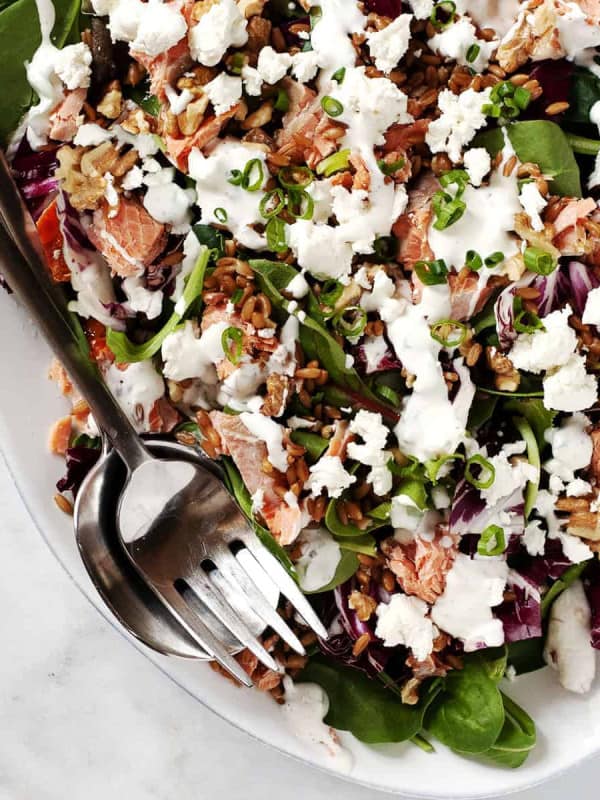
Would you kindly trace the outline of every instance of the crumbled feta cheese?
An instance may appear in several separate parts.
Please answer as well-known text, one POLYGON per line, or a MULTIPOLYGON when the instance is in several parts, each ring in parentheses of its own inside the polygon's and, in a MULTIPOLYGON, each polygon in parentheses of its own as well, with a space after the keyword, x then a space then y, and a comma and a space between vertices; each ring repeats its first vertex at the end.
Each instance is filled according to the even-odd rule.
POLYGON ((144 3, 144 8, 135 37, 130 46, 132 51, 144 53, 152 57, 156 57, 167 51, 176 44, 187 34, 187 24, 177 4, 173 3, 154 3, 144 3))
POLYGON ((587 296, 585 307, 582 318, 582 322, 585 324, 600 326, 600 287, 598 287, 590 290, 587 296))
POLYGON ((67 89, 72 90, 79 88, 86 88, 90 86, 92 55, 90 49, 85 43, 81 42, 76 44, 66 46, 62 49, 57 51, 54 62, 54 68, 57 75, 65 85, 67 89))
POLYGON ((184 112, 192 100, 194 100, 195 96, 189 89, 183 89, 179 94, 169 83, 165 87, 165 93, 169 102, 170 111, 174 114, 178 115, 184 112))
POLYGON ((491 166, 491 159, 488 152, 483 148, 472 148, 464 153, 464 166, 468 174, 471 184, 476 187, 480 186, 484 177, 490 172, 491 166))
POLYGON ((376 608, 377 622, 375 634, 382 639, 385 647, 404 646, 411 649, 414 656, 418 661, 423 661, 431 654, 433 647, 433 641, 438 632, 428 616, 428 604, 419 598, 398 593, 393 595, 388 603, 380 603, 376 608))
POLYGON ((555 311, 544 317, 545 331, 539 330, 531 334, 519 334, 510 352, 510 359, 516 368, 537 374, 550 369, 564 365, 569 361, 577 345, 577 339, 575 331, 569 326, 568 320, 573 311, 569 305, 563 309, 555 311))
POLYGON ((132 191, 143 186, 143 171, 140 167, 136 165, 129 170, 124 176, 121 182, 122 189, 126 191, 132 191))
POLYGON ((541 232, 544 228, 544 224, 541 218, 540 214, 547 205, 547 201, 541 194, 535 182, 531 181, 523 184, 520 194, 519 199, 524 210, 529 217, 533 230, 541 232))
POLYGON ((415 17, 420 20, 427 19, 430 17, 434 6, 434 0, 408 0, 408 3, 414 13, 415 17))
POLYGON ((310 474, 305 486, 315 496, 319 495, 324 488, 328 496, 333 498, 337 498, 356 481, 356 476, 352 475, 346 471, 339 456, 330 456, 324 455, 314 464, 310 468, 310 474))
POLYGON ((484 646, 488 647, 501 646, 504 641, 504 633, 501 620, 493 618, 492 608, 502 603, 508 575, 508 567, 505 561, 492 557, 484 557, 473 560, 459 552, 452 567, 446 577, 446 586, 444 592, 438 599, 431 611, 432 619, 439 628, 463 641, 465 652, 471 652, 484 646))
POLYGON ((329 531, 322 528, 314 529, 306 528, 297 540, 301 550, 301 557, 294 562, 303 592, 314 592, 326 586, 332 581, 341 558, 341 550, 339 545, 333 538, 329 531))
POLYGON ((586 49, 600 46, 600 30, 596 20, 592 19, 586 12, 580 3, 574 2, 561 3, 560 4, 561 13, 555 15, 555 22, 561 46, 567 59, 578 61, 586 49))
POLYGON ((319 58, 317 53, 314 51, 298 52, 292 56, 292 74, 300 83, 306 83, 313 79, 316 75, 319 67, 319 58))
POLYGON ((135 312, 144 313, 149 320, 159 317, 162 311, 163 293, 160 289, 153 291, 146 289, 142 278, 133 276, 124 279, 121 286, 127 298, 129 308, 135 312))
POLYGON ((229 47, 242 47, 248 41, 247 22, 234 0, 219 0, 219 2, 211 6, 207 13, 202 15, 197 25, 190 29, 188 36, 191 55, 197 61, 206 66, 215 66, 222 59, 229 47))
POLYGON ((308 271, 316 277, 324 280, 329 278, 338 279, 347 277, 350 273, 353 255, 352 246, 340 238, 336 228, 326 225, 315 224, 312 220, 297 220, 294 224, 288 227, 288 243, 301 267, 308 271))
POLYGON ((438 99, 438 105, 442 113, 440 117, 430 123, 426 138, 426 142, 433 153, 447 152, 452 161, 460 162, 462 148, 470 142, 477 131, 487 123, 487 118, 482 110, 482 106, 489 102, 490 88, 480 92, 476 92, 472 89, 468 89, 457 96, 447 88, 441 92, 438 99))
POLYGON ((573 354, 565 364, 548 373, 543 380, 544 396, 544 404, 546 408, 561 411, 568 411, 572 412, 587 409, 594 405, 598 396, 598 388, 596 376, 586 373, 586 364, 584 356, 573 354))
POLYGON ((573 563, 579 563, 593 558, 593 554, 588 545, 579 538, 563 531, 568 521, 557 518, 555 506, 556 498, 550 491, 540 490, 537 495, 534 508, 545 520, 549 538, 560 540, 564 555, 573 563))
POLYGON ((195 335, 193 324, 188 320, 185 325, 167 336, 162 345, 161 351, 164 362, 163 373, 166 378, 177 381, 181 381, 191 378, 199 378, 210 385, 216 383, 217 377, 214 366, 225 357, 221 339, 223 332, 229 327, 227 322, 219 322, 212 325, 197 339, 195 335))
POLYGON ((534 520, 529 522, 525 528, 522 538, 523 543, 529 555, 534 556, 544 555, 546 536, 539 520, 534 520))
POLYGON ((596 654, 591 645, 591 613, 582 582, 577 580, 561 593, 551 607, 549 626, 544 652, 546 662, 558 671, 560 683, 567 690, 578 693, 584 693, 590 690, 596 671, 596 654))
POLYGON ((250 96, 258 96, 261 94, 262 86, 262 79, 257 69, 245 64, 241 71, 241 75, 246 93, 250 96))
POLYGON ((525 486, 528 481, 537 483, 539 476, 537 468, 523 460, 515 460, 514 464, 509 461, 505 452, 501 450, 496 456, 486 458, 494 469, 494 480, 489 488, 481 490, 481 495, 488 506, 496 505, 503 499, 510 497, 515 490, 525 486))
POLYGON ((478 72, 482 72, 487 66, 492 53, 498 47, 499 41, 487 41, 477 38, 475 27, 468 17, 462 17, 442 31, 436 34, 428 41, 429 47, 443 56, 478 72), (475 51, 475 57, 471 57, 475 51))
POLYGON ((242 96, 242 81, 240 77, 227 75, 226 73, 220 73, 219 75, 203 87, 205 92, 213 106, 216 115, 218 116, 225 113, 237 103, 238 103, 242 96))
POLYGON ((290 67, 292 63, 292 57, 287 53, 278 53, 270 46, 266 46, 260 51, 257 66, 257 70, 262 80, 268 84, 275 84, 283 78, 290 67))
POLYGON ((303 274, 300 273, 294 277, 286 287, 286 291, 295 299, 300 299, 308 294, 310 288, 303 274))
POLYGON ((566 492, 568 497, 583 497, 592 493, 592 487, 590 483, 580 478, 578 478, 568 483, 566 492))
POLYGON ((376 371, 378 367, 388 350, 388 346, 383 336, 371 336, 365 338, 362 344, 362 350, 366 363, 365 371, 368 375, 376 371))
POLYGON ((274 420, 260 413, 242 412, 240 415, 240 420, 249 431, 255 436, 266 443, 269 462, 281 472, 285 472, 288 468, 287 453, 283 445, 283 440, 284 428, 274 420))
POLYGON ((592 440, 586 429, 590 425, 590 421, 584 414, 576 413, 564 420, 560 428, 551 428, 545 432, 545 438, 552 448, 552 457, 543 465, 546 471, 556 476, 565 482, 572 482, 575 478, 575 472, 588 466, 591 460, 593 447, 592 440))
POLYGON ((421 525, 424 515, 424 510, 419 507, 412 498, 405 494, 394 495, 391 500, 390 523, 398 531, 408 531, 415 532, 421 525))
POLYGON ((360 409, 350 424, 350 432, 361 438, 364 443, 358 444, 355 440, 349 443, 347 449, 348 457, 372 468, 367 476, 367 480, 372 483, 376 494, 380 496, 387 494, 392 489, 392 474, 386 466, 391 457, 391 452, 385 449, 387 438, 389 433, 388 429, 383 423, 381 414, 360 409))
POLYGON ((371 57, 375 60, 376 68, 385 73, 391 72, 405 54, 408 48, 411 36, 410 25, 413 18, 413 14, 401 14, 382 30, 367 34, 367 41, 371 57))

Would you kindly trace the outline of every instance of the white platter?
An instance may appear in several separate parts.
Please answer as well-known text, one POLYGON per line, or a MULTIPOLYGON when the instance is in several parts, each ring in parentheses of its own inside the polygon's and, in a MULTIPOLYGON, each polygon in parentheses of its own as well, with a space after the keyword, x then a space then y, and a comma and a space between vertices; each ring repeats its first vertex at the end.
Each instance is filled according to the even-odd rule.
MULTIPOLYGON (((259 692, 239 690, 201 663, 160 656, 128 637, 134 647, 140 648, 166 676, 190 693, 189 715, 195 714, 197 700, 240 729, 287 754, 369 787, 420 798, 478 798, 516 791, 548 779, 600 751, 600 685, 584 698, 565 693, 548 669, 519 679, 502 688, 529 711, 538 725, 539 745, 524 767, 513 772, 462 759, 438 746, 436 755, 428 755, 409 745, 364 746, 345 733, 340 737, 345 747, 353 752, 352 772, 342 772, 325 748, 299 740, 278 707, 259 692)), ((96 593, 79 558, 69 520, 52 502, 55 482, 63 470, 60 461, 48 454, 46 443, 49 424, 65 410, 53 384, 46 377, 50 354, 15 301, 1 292, 0 297, 0 353, 3 373, 0 379, 0 445, 22 497, 42 536, 65 570, 100 613, 114 622, 96 593)), ((23 575, 28 555, 23 553, 23 575)))

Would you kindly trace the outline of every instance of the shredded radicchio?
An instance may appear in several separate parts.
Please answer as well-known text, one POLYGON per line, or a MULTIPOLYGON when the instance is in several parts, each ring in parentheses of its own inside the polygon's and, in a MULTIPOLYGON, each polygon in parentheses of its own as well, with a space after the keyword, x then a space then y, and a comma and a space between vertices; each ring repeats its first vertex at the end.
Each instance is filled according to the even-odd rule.
POLYGON ((371 12, 393 19, 397 18, 402 12, 402 0, 365 0, 365 7, 371 12))
POLYGON ((571 261, 568 266, 569 296, 573 310, 580 316, 583 314, 587 299, 588 294, 591 290, 600 286, 600 281, 591 269, 581 262, 575 261, 571 261))
POLYGON ((584 585, 591 613, 591 644, 596 649, 600 649, 600 564, 596 560, 587 567, 584 579, 584 585))
POLYGON ((48 203, 50 196, 54 195, 58 188, 58 181, 54 175, 58 164, 57 154, 58 146, 38 151, 32 151, 25 137, 21 142, 12 162, 11 166, 13 175, 18 186, 33 217, 37 219, 48 203))
POLYGON ((494 306, 494 311, 496 319, 496 327, 501 350, 508 350, 516 339, 518 334, 514 326, 514 302, 517 290, 522 287, 527 285, 532 282, 533 278, 529 276, 518 281, 512 284, 502 291, 498 297, 494 306))
POLYGON ((83 481, 98 459, 100 453, 100 449, 81 446, 77 446, 66 450, 66 475, 56 483, 58 491, 62 492, 71 490, 76 497, 83 481))
POLYGON ((511 570, 508 580, 508 595, 510 599, 505 600, 501 605, 494 609, 495 616, 503 622, 506 643, 541 637, 542 635, 541 596, 538 586, 530 580, 511 570))
POLYGON ((450 515, 450 530, 454 533, 464 536, 471 534, 480 534, 501 512, 510 513, 510 524, 503 526, 507 536, 523 533, 524 527, 524 509, 523 490, 519 488, 493 506, 488 506, 478 490, 463 478, 457 486, 453 500, 450 515))

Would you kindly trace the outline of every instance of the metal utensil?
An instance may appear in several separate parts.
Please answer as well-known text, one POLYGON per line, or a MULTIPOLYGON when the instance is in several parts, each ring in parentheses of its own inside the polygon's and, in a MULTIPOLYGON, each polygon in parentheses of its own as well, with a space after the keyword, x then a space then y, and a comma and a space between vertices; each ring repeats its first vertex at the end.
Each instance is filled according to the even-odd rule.
POLYGON ((128 472, 118 511, 118 524, 125 548, 136 568, 161 601, 194 641, 244 684, 251 685, 251 681, 213 631, 193 609, 186 599, 186 592, 193 591, 229 631, 270 669, 278 669, 278 665, 241 619, 238 612, 240 590, 252 611, 271 627, 297 652, 304 653, 300 642, 256 586, 253 575, 259 564, 319 636, 326 636, 326 632, 304 596, 280 564, 261 544, 220 482, 205 468, 187 461, 155 459, 148 451, 109 391, 56 302, 55 295, 47 289, 46 269, 38 248, 32 245, 31 227, 6 163, 3 159, 0 163, 0 215, 19 245, 18 249, 3 230, 1 243, 5 259, 3 272, 88 402, 95 418, 126 465, 128 472), (231 546, 243 548, 244 558, 234 556, 231 546), (212 567, 216 567, 218 583, 211 578, 212 567))

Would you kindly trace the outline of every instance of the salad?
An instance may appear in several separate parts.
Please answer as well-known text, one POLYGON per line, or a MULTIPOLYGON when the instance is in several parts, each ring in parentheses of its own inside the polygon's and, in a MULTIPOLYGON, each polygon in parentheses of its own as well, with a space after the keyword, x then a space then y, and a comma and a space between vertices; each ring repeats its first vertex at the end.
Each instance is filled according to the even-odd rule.
MULTIPOLYGON (((600 421, 598 395, 600 360, 600 1, 549 0, 92 0, 94 13, 81 13, 78 0, 9 0, 0 11, 0 41, 6 78, 0 102, 0 126, 16 180, 35 218, 53 279, 62 284, 104 378, 142 434, 166 434, 221 461, 232 493, 262 540, 309 594, 331 637, 319 642, 284 604, 281 609, 301 636, 308 656, 292 655, 268 629, 262 637, 287 674, 268 671, 247 651, 238 657, 256 684, 289 709, 305 683, 321 686, 328 698, 325 724, 369 743, 410 741, 428 751, 439 742, 464 755, 518 768, 536 745, 535 723, 510 697, 510 679, 550 664, 564 690, 586 693, 594 681, 600 637, 600 421)), ((56 502, 65 510, 99 453, 99 431, 60 363, 50 371, 72 408, 51 430, 51 449, 67 459, 56 502)))

